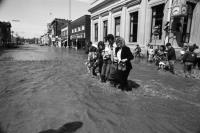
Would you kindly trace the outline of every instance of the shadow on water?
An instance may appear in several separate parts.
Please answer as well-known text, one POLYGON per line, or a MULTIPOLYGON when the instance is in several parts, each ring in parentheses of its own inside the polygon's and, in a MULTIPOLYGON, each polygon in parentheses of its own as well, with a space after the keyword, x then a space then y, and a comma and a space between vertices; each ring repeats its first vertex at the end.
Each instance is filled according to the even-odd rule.
POLYGON ((0 7, 1 5, 4 0, 0 0, 0 7))
POLYGON ((1 124, 0 122, 0 133, 6 133, 1 124))
POLYGON ((83 126, 83 123, 78 121, 74 122, 72 122, 64 124, 63 126, 58 129, 49 129, 44 131, 38 132, 41 133, 74 133, 83 126))
POLYGON ((136 89, 140 87, 141 86, 134 81, 130 80, 128 80, 128 86, 126 90, 127 91, 132 91, 132 89, 136 89))

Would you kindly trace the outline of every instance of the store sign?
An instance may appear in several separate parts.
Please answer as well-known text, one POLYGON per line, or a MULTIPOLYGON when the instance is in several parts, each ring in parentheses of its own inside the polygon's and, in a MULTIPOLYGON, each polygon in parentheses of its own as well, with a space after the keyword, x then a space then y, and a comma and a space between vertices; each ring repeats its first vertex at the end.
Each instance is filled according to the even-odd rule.
POLYGON ((187 7, 186 0, 174 0, 172 6, 172 16, 183 16, 187 15, 187 7))

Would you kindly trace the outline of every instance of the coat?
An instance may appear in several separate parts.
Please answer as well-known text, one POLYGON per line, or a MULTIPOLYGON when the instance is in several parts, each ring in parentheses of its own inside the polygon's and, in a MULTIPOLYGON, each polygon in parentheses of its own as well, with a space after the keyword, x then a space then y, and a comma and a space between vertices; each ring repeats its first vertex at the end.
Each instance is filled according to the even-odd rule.
MULTIPOLYGON (((125 46, 123 47, 122 48, 121 55, 121 59, 127 59, 126 64, 127 69, 132 69, 132 66, 130 61, 134 58, 132 52, 131 52, 129 47, 125 46)), ((118 46, 115 51, 116 53, 117 55, 117 53, 120 49, 118 46)))

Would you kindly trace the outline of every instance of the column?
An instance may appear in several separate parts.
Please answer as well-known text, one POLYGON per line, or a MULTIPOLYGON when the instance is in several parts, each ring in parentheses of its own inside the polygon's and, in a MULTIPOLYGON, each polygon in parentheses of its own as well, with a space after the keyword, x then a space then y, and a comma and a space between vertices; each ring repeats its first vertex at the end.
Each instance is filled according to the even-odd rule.
POLYGON ((93 19, 91 17, 91 28, 90 33, 91 31, 90 37, 91 35, 91 41, 94 42, 94 28, 93 19))
MULTIPOLYGON (((126 16, 127 8, 125 5, 122 9, 121 17, 121 21, 120 24, 121 22, 120 26, 121 24, 120 32, 120 36, 124 38, 125 39, 126 33, 127 32, 126 29, 126 16)), ((124 40, 127 41, 128 41, 128 40, 124 40)))
POLYGON ((98 24, 98 42, 101 41, 102 41, 102 25, 101 22, 102 24, 102 19, 101 15, 99 15, 98 24))
POLYGON ((108 20, 108 34, 113 34, 112 27, 112 13, 113 12, 109 11, 108 20))

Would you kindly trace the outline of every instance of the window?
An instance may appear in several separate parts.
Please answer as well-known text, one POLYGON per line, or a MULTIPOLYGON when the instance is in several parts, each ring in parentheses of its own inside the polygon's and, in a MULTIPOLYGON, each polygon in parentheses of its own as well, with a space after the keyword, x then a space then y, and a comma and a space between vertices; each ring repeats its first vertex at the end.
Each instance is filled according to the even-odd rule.
POLYGON ((133 12, 135 13, 131 13, 130 16, 130 35, 129 33, 130 37, 129 35, 129 41, 132 42, 137 42, 137 38, 138 26, 138 12, 133 12))
POLYGON ((81 31, 81 27, 78 27, 78 31, 81 31))
POLYGON ((96 23, 95 26, 95 40, 97 43, 98 39, 98 23, 96 23))
POLYGON ((72 33, 74 33, 74 29, 72 29, 72 33))
POLYGON ((186 43, 188 43, 190 38, 191 27, 192 21, 193 11, 195 7, 195 4, 188 2, 187 3, 188 8, 187 15, 188 16, 182 17, 183 21, 182 20, 183 24, 183 28, 182 31, 183 31, 182 35, 181 42, 186 43))
POLYGON ((156 6, 152 8, 152 25, 151 40, 161 40, 162 36, 162 27, 164 12, 163 14, 164 10, 164 4, 163 4, 156 6))
POLYGON ((107 36, 108 30, 108 21, 106 20, 104 21, 103 22, 103 36, 105 42, 105 37, 107 36))
POLYGON ((119 37, 120 35, 120 17, 116 17, 115 20, 115 37, 119 37))
POLYGON ((82 30, 85 30, 85 26, 83 24, 82 26, 82 30))

